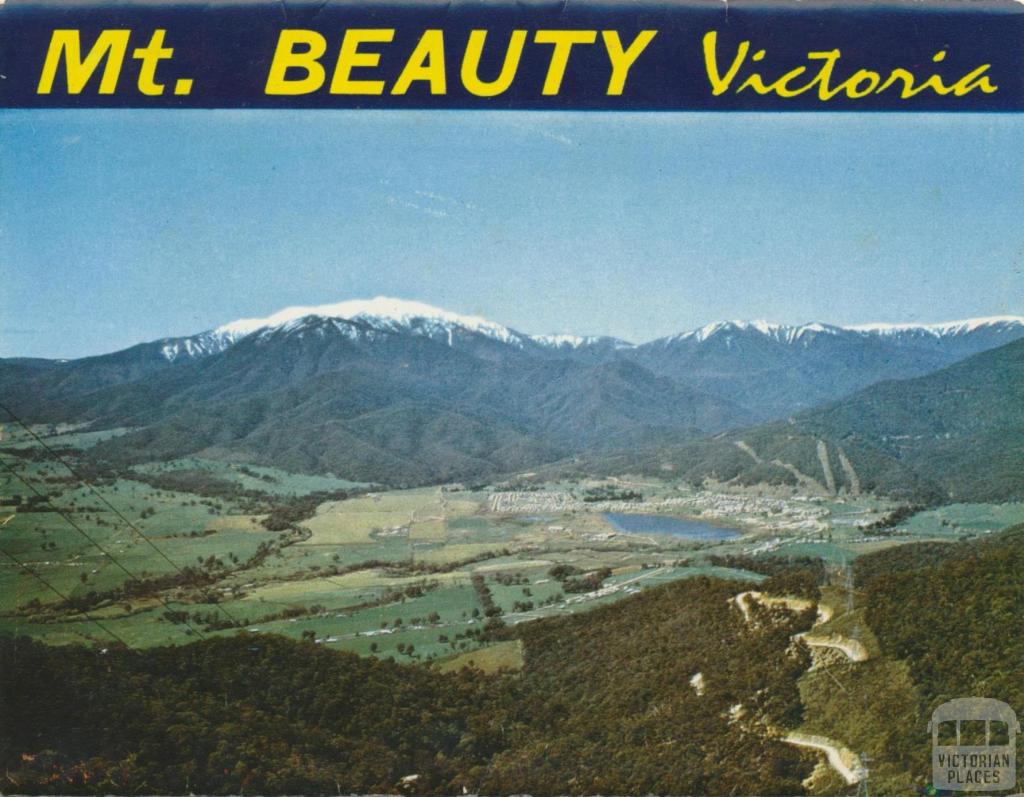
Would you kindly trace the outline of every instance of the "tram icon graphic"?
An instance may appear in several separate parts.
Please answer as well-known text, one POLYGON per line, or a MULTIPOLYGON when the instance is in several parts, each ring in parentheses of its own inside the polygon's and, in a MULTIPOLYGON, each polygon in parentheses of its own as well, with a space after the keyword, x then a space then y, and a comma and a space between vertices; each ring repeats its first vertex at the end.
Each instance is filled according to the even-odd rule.
POLYGON ((1016 783, 1016 735, 1020 730, 1020 725, 1012 708, 1005 702, 989 698, 960 698, 946 702, 935 709, 928 727, 932 734, 932 764, 933 786, 941 790, 964 791, 999 791, 1012 789, 1016 783))

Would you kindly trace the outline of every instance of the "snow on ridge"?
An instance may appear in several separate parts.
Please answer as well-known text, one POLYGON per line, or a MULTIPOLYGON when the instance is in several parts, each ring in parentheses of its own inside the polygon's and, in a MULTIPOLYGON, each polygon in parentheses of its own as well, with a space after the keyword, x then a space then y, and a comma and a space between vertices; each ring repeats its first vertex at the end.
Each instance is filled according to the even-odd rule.
MULTIPOLYGON (((408 330, 431 337, 446 338, 449 345, 453 342, 452 332, 458 327, 522 349, 528 341, 553 349, 576 349, 608 341, 615 351, 636 348, 635 344, 605 336, 583 336, 567 334, 523 335, 505 326, 477 316, 459 314, 416 301, 379 296, 369 300, 350 300, 332 304, 288 307, 266 317, 240 319, 195 336, 162 340, 161 355, 169 361, 198 358, 223 351, 245 336, 261 331, 265 334, 296 329, 310 316, 331 320, 338 331, 348 334, 363 334, 340 322, 355 321, 365 323, 379 333, 408 330)), ((1024 316, 1002 315, 931 324, 897 323, 876 323, 842 326, 814 322, 797 325, 789 325, 759 320, 735 320, 710 323, 699 328, 660 339, 659 346, 690 339, 700 343, 722 333, 728 343, 732 333, 754 332, 781 343, 792 344, 801 340, 806 347, 810 341, 803 336, 852 334, 888 336, 921 334, 937 337, 965 334, 989 327, 1024 327, 1024 316)))
POLYGON ((765 335, 772 335, 782 329, 783 325, 775 324, 760 319, 751 321, 735 320, 709 323, 697 329, 677 335, 675 339, 685 339, 694 338, 699 342, 703 342, 718 333, 724 331, 741 331, 754 330, 765 335))
POLYGON ((540 344, 545 346, 578 348, 595 343, 601 339, 595 336, 580 336, 568 334, 549 334, 547 335, 534 335, 530 338, 540 344))
POLYGON ((814 322, 797 325, 788 325, 759 320, 736 320, 711 323, 698 328, 661 339, 667 344, 675 341, 692 340, 703 342, 721 333, 752 331, 785 343, 792 343, 811 333, 837 335, 845 332, 883 336, 918 333, 935 337, 970 333, 985 328, 1001 326, 1024 326, 1024 316, 1004 315, 928 324, 898 324, 876 323, 842 326, 814 322))
POLYGON ((577 349, 607 341, 616 350, 635 348, 634 344, 620 339, 603 336, 580 336, 568 334, 549 334, 545 335, 534 335, 530 336, 533 341, 543 346, 551 348, 566 348, 577 349))
POLYGON ((786 342, 792 342, 800 338, 804 334, 812 332, 831 334, 836 334, 837 328, 830 325, 815 322, 801 325, 788 325, 770 322, 762 319, 749 321, 743 320, 735 320, 711 323, 699 328, 670 337, 666 341, 693 339, 702 343, 720 332, 755 331, 767 337, 786 342))
POLYGON ((217 353, 233 345, 240 336, 215 330, 188 337, 169 339, 163 342, 160 351, 162 356, 171 363, 179 359, 193 359, 217 353))
POLYGON ((848 326, 843 328, 851 331, 881 334, 885 335, 909 332, 921 332, 934 335, 961 334, 975 331, 982 328, 1002 325, 1013 326, 1024 326, 1024 316, 1002 315, 928 324, 900 323, 872 323, 848 326))
POLYGON ((511 329, 478 316, 461 315, 420 302, 380 296, 369 300, 351 300, 328 305, 288 307, 265 318, 240 319, 217 328, 214 333, 242 337, 259 330, 281 328, 310 316, 363 322, 375 326, 396 329, 413 327, 417 322, 424 321, 449 331, 454 327, 460 327, 506 343, 522 345, 523 338, 511 329))

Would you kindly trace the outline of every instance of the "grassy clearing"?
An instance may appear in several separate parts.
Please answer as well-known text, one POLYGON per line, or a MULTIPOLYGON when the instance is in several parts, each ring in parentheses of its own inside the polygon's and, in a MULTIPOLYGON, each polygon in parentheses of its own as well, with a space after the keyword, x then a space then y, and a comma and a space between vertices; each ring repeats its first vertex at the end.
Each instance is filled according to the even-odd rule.
POLYGON ((477 669, 487 674, 492 674, 503 670, 514 671, 520 670, 524 664, 522 640, 516 639, 485 646, 471 652, 459 654, 438 663, 437 668, 443 672, 453 672, 469 667, 477 669))
POLYGON ((474 512, 479 508, 475 502, 463 501, 448 502, 441 499, 441 491, 437 488, 378 494, 342 501, 328 502, 321 506, 315 516, 303 524, 314 534, 307 544, 314 545, 340 545, 371 542, 378 538, 399 537, 418 542, 443 543, 447 537, 447 519, 474 512))
POLYGON ((402 528, 403 517, 394 513, 372 512, 351 513, 347 512, 325 511, 304 522, 303 525, 313 533, 307 545, 342 545, 356 543, 372 543, 372 535, 376 533, 397 531, 402 528))
MULTIPOLYGON (((75 426, 64 424, 57 425, 31 425, 32 433, 42 439, 44 444, 50 448, 66 448, 87 449, 101 442, 125 434, 132 430, 128 428, 119 428, 91 432, 84 429, 84 425, 75 426)), ((35 437, 16 425, 0 425, 0 438, 4 446, 15 448, 35 448, 41 446, 35 437)))
POLYGON ((298 605, 328 601, 335 595, 344 594, 348 591, 368 595, 401 588, 427 581, 440 584, 449 584, 469 581, 469 574, 458 571, 433 575, 429 577, 417 576, 391 577, 379 570, 374 569, 308 580, 271 583, 257 588, 250 593, 250 598, 255 600, 298 605))
POLYGON ((1008 503, 1004 504, 954 504, 918 513, 901 525, 908 534, 924 537, 957 539, 967 535, 991 533, 1016 524, 1024 522, 1024 503, 1008 503))
POLYGON ((311 475, 294 473, 276 468, 252 465, 245 465, 201 458, 184 458, 167 462, 141 464, 133 469, 140 473, 158 474, 184 470, 202 470, 218 478, 238 484, 244 488, 274 495, 305 495, 315 492, 370 487, 366 483, 355 482, 330 475, 311 475))

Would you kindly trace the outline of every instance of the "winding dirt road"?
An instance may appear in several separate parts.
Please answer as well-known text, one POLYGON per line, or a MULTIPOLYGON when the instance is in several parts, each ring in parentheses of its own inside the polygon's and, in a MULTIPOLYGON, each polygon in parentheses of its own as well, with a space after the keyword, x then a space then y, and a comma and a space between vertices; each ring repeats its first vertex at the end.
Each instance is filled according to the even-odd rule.
POLYGON ((862 643, 857 640, 835 635, 828 637, 820 637, 805 634, 798 635, 804 643, 811 647, 829 648, 841 651, 851 662, 863 662, 869 658, 868 652, 862 643))
MULTIPOLYGON (((860 781, 856 755, 840 743, 827 737, 793 731, 784 736, 784 741, 795 746, 810 748, 825 753, 829 765, 851 786, 860 781)), ((807 631, 793 636, 809 646, 840 650, 853 662, 861 662, 867 659, 869 654, 861 642, 835 634, 828 636, 816 636, 807 631)), ((778 597, 766 597, 756 591, 746 591, 738 594, 732 599, 748 624, 752 621, 749 601, 754 600, 770 605, 784 605, 795 611, 804 611, 812 605, 812 600, 778 597)), ((828 622, 834 614, 831 607, 819 603, 815 626, 828 622)))
POLYGON ((826 737, 818 736, 796 732, 791 732, 785 737, 784 741, 795 746, 811 748, 825 753, 829 764, 845 781, 849 786, 859 783, 860 776, 856 769, 856 756, 851 750, 826 737))

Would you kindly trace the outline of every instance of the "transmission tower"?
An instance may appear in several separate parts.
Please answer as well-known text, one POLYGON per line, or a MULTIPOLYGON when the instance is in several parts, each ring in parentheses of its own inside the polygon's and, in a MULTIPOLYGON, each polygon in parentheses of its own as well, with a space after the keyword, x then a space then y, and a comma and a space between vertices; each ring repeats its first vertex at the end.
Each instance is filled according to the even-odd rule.
POLYGON ((848 613, 853 611, 854 605, 854 586, 853 571, 848 559, 844 554, 843 562, 844 574, 844 583, 846 594, 846 610, 848 613))

